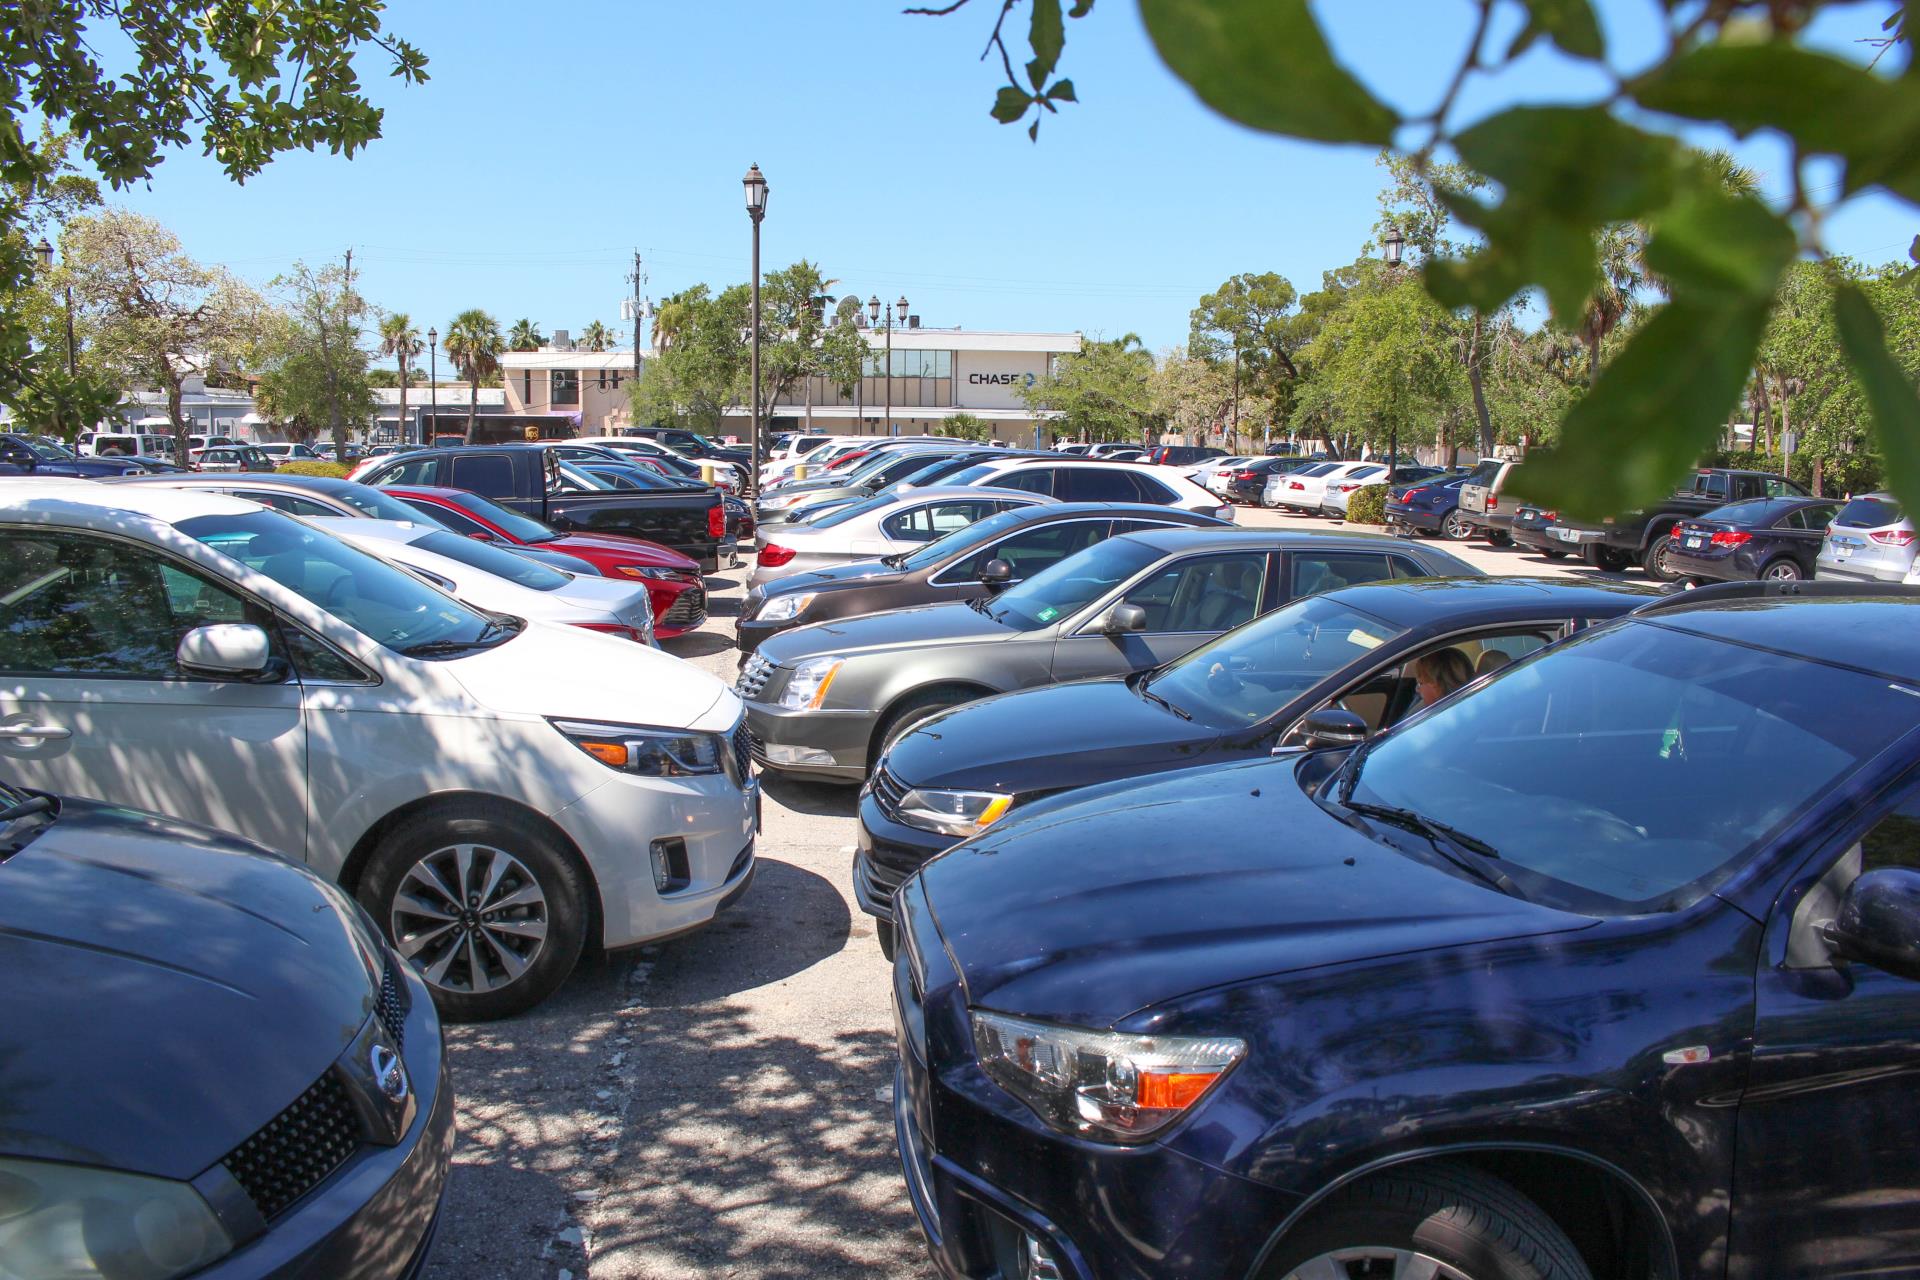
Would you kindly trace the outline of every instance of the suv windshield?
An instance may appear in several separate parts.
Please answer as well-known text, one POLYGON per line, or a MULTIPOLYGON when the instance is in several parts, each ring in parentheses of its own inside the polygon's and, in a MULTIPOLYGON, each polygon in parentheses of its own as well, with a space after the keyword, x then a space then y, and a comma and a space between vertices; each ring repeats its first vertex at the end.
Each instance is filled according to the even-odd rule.
POLYGON ((570 576, 515 552, 445 531, 435 530, 411 544, 424 550, 467 565, 535 591, 550 592, 564 586, 571 580, 570 576))
POLYGON ((1348 771, 1352 802, 1405 809, 1469 835, 1498 853, 1498 866, 1525 897, 1588 914, 1628 914, 1679 909, 1710 891, 1822 794, 1912 726, 1912 702, 1894 695, 1885 679, 1644 622, 1595 629, 1505 670, 1484 687, 1410 722, 1355 757, 1348 771))
POLYGON ((1850 528, 1875 528, 1898 523, 1902 518, 1902 513, 1896 501, 1887 495, 1869 495, 1852 499, 1841 509, 1832 522, 1834 526, 1850 528))
POLYGON ((451 656, 457 652, 494 645, 514 635, 498 623, 377 558, 275 511, 261 511, 242 515, 197 517, 179 523, 179 531, 263 574, 386 648, 416 656, 451 656))
POLYGON ((1320 597, 1309 597, 1235 629, 1166 666, 1141 686, 1197 722, 1221 729, 1243 728, 1259 723, 1286 702, 1405 631, 1345 605, 1320 597))
POLYGON ((1074 614, 1161 558, 1161 551, 1125 536, 1104 541, 1066 558, 997 596, 988 611, 994 619, 1019 630, 1034 630, 1074 614))

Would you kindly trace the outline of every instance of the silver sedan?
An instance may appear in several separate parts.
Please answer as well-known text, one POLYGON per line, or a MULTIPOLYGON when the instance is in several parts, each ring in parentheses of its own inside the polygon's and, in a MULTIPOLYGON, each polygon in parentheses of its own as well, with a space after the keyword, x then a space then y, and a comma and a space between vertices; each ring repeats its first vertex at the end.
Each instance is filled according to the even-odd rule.
POLYGON ((852 561, 882 558, 911 551, 917 547, 1010 508, 1057 501, 1047 495, 981 486, 944 486, 911 490, 899 495, 878 495, 828 513, 807 524, 781 527, 760 550, 749 584, 754 588, 790 575, 852 561))

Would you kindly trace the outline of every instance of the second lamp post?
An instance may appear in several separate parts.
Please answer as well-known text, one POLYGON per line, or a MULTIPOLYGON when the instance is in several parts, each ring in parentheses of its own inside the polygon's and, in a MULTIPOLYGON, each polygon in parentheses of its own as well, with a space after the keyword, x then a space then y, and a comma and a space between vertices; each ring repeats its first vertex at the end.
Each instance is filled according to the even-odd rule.
POLYGON ((760 351, 761 341, 760 264, 760 225, 764 216, 769 187, 757 164, 752 165, 743 180, 746 208, 752 224, 751 350, 751 429, 749 487, 748 498, 757 496, 762 457, 760 351))
MULTIPOLYGON (((897 434, 892 421, 892 382, 891 337, 897 312, 900 321, 905 321, 909 304, 903 293, 896 303, 885 303, 886 357, 886 434, 890 436, 897 434)), ((871 322, 878 325, 881 321, 882 305, 876 294, 869 298, 868 306, 871 322)))

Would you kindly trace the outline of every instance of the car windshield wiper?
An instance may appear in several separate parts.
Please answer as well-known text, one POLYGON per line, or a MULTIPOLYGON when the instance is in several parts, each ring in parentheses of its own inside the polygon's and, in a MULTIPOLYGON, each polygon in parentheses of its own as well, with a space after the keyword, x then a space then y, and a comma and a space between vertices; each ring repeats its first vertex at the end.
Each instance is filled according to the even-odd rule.
POLYGON ((1353 813, 1404 828, 1426 837, 1436 850, 1454 864, 1509 896, 1524 899, 1525 895, 1505 872, 1486 863, 1501 859, 1498 851, 1487 842, 1413 810, 1394 806, 1344 800, 1342 805, 1353 813))
POLYGON ((1193 716, 1189 712, 1152 691, 1145 679, 1140 679, 1135 686, 1136 691, 1141 697, 1161 706, 1185 721, 1192 722, 1193 716))
MULTIPOLYGON (((508 625, 497 619, 489 618, 478 635, 468 640, 443 640, 425 641, 402 647, 398 652, 411 657, 431 657, 446 656, 490 648, 519 633, 523 625, 508 625)), ((507 622, 519 622, 516 618, 507 622)))

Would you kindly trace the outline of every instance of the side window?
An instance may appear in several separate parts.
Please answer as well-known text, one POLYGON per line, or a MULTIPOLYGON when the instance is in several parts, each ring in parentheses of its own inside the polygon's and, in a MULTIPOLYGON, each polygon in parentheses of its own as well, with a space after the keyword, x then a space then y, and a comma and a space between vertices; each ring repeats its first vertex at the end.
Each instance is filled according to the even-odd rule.
POLYGON ((501 454, 456 455, 452 460, 451 487, 491 497, 515 497, 511 459, 501 454))
POLYGON ((1059 522, 1016 533, 952 566, 941 575, 942 581, 972 581, 989 559, 1005 559, 1013 568, 1013 582, 1022 581, 1106 537, 1107 520, 1093 519, 1059 522))
POLYGON ((1824 532, 1831 522, 1838 509, 1836 505, 1820 505, 1800 508, 1790 512, 1782 524, 1784 528, 1818 532, 1824 532))
POLYGON ((1228 630, 1258 616, 1266 566, 1265 553, 1252 552, 1195 558, 1175 563, 1150 577, 1127 594, 1126 602, 1140 606, 1145 612, 1147 633, 1217 632, 1228 630))
POLYGON ((1401 555, 1391 555, 1389 558, 1391 566, 1390 576, 1394 578, 1407 578, 1431 576, 1431 571, 1409 558, 1401 555))
POLYGON ((175 657, 179 640, 193 627, 215 623, 264 621, 243 598, 140 547, 72 534, 0 532, 0 670, 16 673, 151 680, 181 680, 175 657))
POLYGON ((1027 492, 1046 494, 1053 494, 1058 468, 1033 468, 1004 474, 990 481, 991 487, 1011 489, 1027 492))
POLYGON ((337 511, 310 499, 278 492, 235 490, 235 495, 296 516, 326 518, 338 516, 337 511))
POLYGON ((1139 490, 1131 473, 1116 467, 1080 467, 1064 469, 1064 492, 1059 494, 1065 501, 1088 502, 1131 502, 1140 500, 1139 490))
POLYGON ((925 542, 962 529, 998 509, 998 504, 991 501, 970 499, 938 502, 898 514, 886 520, 881 527, 885 537, 903 540, 925 542))
POLYGON ((1904 867, 1920 869, 1920 795, 1910 794, 1904 802, 1880 820, 1861 840, 1862 873, 1888 867, 1904 867))
POLYGON ((435 472, 441 459, 432 455, 406 459, 368 478, 368 483, 378 486, 398 485, 403 486, 430 486, 436 483, 435 472))
POLYGON ((305 679, 360 683, 368 682, 367 675, 329 646, 293 623, 282 620, 279 631, 297 674, 305 679))
POLYGON ((1289 600, 1361 583, 1393 577, 1387 556, 1375 553, 1330 551, 1290 554, 1289 600))

